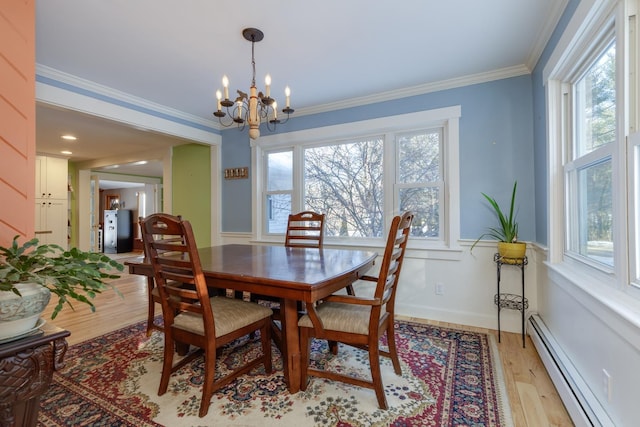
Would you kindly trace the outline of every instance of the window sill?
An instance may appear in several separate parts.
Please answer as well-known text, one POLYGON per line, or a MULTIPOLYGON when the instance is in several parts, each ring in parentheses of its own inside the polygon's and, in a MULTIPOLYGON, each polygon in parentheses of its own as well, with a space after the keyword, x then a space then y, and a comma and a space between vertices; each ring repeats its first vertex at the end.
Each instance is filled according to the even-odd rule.
MULTIPOLYGON (((552 282, 560 287, 596 316, 604 321, 614 330, 624 336, 628 337, 636 335, 640 339, 640 304, 640 300, 631 292, 616 288, 613 280, 603 280, 597 275, 591 274, 584 269, 569 263, 552 264, 545 262, 549 270, 549 276, 552 282), (629 333, 622 333, 626 328, 629 333)), ((636 340, 636 346, 640 349, 638 345, 636 340)), ((627 284, 626 288, 631 288, 627 284)))
MULTIPOLYGON (((409 258, 421 259, 457 261, 462 260, 462 248, 457 245, 449 247, 442 244, 426 244, 426 242, 417 242, 409 239, 406 256, 409 258)), ((363 239, 359 240, 344 240, 340 241, 332 240, 324 240, 324 248, 336 248, 355 249, 375 251, 382 255, 385 247, 385 242, 380 239, 363 239)), ((283 238, 278 239, 251 239, 248 243, 255 244, 260 244, 283 245, 283 238)))

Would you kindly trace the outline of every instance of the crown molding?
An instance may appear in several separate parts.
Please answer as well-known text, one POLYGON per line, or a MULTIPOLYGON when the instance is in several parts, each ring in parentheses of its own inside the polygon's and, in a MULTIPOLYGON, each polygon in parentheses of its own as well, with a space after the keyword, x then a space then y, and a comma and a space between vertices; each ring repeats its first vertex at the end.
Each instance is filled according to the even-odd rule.
POLYGON ((219 125, 216 121, 210 120, 146 100, 112 88, 81 78, 41 64, 36 64, 36 75, 41 76, 78 89, 112 99, 122 103, 130 105, 140 111, 152 111, 164 116, 173 117, 181 121, 193 123, 202 126, 219 130, 219 125))
MULTIPOLYGON (((445 90, 530 74, 531 68, 523 64, 517 66, 509 67, 482 73, 418 85, 396 90, 387 91, 361 97, 310 107, 304 107, 296 110, 296 116, 309 115, 362 106, 375 103, 383 102, 445 90)), ((43 65, 36 64, 36 74, 73 87, 114 99, 123 103, 130 104, 140 109, 152 110, 159 113, 219 130, 223 129, 218 122, 189 114, 113 89, 43 65)))
POLYGON ((384 102, 444 90, 451 89, 498 80, 530 74, 532 70, 525 65, 517 65, 488 72, 419 85, 396 90, 388 91, 361 97, 310 107, 296 109, 296 116, 309 115, 349 108, 357 107, 380 102, 384 102))
POLYGON ((536 42, 533 46, 527 58, 526 65, 532 70, 534 69, 551 37, 560 20, 569 1, 570 0, 554 1, 553 9, 550 15, 553 19, 548 19, 540 30, 536 38, 536 42))

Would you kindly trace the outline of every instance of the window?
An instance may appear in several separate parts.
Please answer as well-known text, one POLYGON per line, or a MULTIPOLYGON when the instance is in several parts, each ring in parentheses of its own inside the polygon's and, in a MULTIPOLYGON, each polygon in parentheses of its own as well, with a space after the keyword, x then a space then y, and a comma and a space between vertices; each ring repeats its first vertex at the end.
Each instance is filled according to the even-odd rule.
POLYGON ((325 236, 354 237, 382 237, 384 233, 384 218, 383 159, 384 137, 377 136, 365 139, 339 142, 334 144, 303 149, 304 173, 302 187, 304 191, 304 210, 326 213, 325 228, 325 236))
POLYGON ((291 212, 292 202, 293 183, 292 172, 292 151, 284 151, 282 152, 273 152, 267 153, 265 158, 267 175, 265 195, 266 229, 268 233, 285 233, 287 226, 288 216, 291 212))
POLYGON ((633 288, 640 282, 638 248, 640 241, 638 209, 638 167, 637 142, 638 104, 637 44, 639 38, 635 16, 636 12, 636 0, 621 1, 590 2, 590 13, 577 37, 562 37, 544 72, 547 90, 550 166, 550 234, 549 251, 551 262, 573 268, 577 274, 583 273, 581 283, 589 287, 609 286, 637 294, 633 288))
POLYGON ((614 267, 614 241, 613 237, 614 217, 612 198, 613 181, 612 176, 612 157, 616 139, 616 97, 615 44, 611 40, 593 63, 589 64, 585 72, 576 82, 571 85, 573 102, 570 108, 571 113, 565 126, 573 126, 573 137, 567 140, 568 160, 565 165, 565 179, 567 186, 567 249, 569 254, 587 258, 590 261, 610 268, 614 267))
POLYGON ((396 196, 399 201, 400 211, 412 210, 415 214, 412 236, 440 239, 442 235, 442 229, 440 221, 443 202, 444 186, 442 166, 442 128, 432 130, 398 135, 396 147, 398 151, 398 179, 396 196))
POLYGON ((260 172, 254 175, 258 181, 257 203, 262 207, 256 226, 259 240, 276 240, 285 231, 288 213, 311 209, 326 214, 325 242, 331 244, 363 244, 384 240, 391 218, 407 209, 416 212, 412 233, 414 244, 442 248, 450 248, 456 245, 459 234, 458 207, 458 130, 459 106, 305 131, 261 138, 253 146, 260 172), (446 199, 447 190, 457 195, 446 199))

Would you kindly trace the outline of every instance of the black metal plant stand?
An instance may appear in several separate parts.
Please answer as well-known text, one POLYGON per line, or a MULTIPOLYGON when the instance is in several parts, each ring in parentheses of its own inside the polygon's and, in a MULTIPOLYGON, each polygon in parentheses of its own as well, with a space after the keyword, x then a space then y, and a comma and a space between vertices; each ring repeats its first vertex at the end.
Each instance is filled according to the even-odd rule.
POLYGON ((502 309, 506 309, 519 310, 521 314, 521 324, 523 348, 525 347, 525 311, 529 306, 528 301, 525 297, 525 275, 524 268, 528 263, 528 258, 506 258, 499 255, 499 253, 494 253, 494 260, 497 270, 497 292, 494 297, 494 302, 498 308, 498 321, 499 343, 501 340, 501 328, 500 317, 502 309), (511 265, 520 268, 522 280, 522 290, 521 294, 501 293, 500 289, 502 265, 511 265))

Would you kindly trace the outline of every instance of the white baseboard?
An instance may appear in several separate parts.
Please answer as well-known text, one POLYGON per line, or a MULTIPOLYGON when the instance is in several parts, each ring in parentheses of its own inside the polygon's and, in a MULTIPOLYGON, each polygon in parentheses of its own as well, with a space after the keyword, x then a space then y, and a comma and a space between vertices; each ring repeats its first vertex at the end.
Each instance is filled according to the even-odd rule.
POLYGON ((529 317, 529 334, 537 351, 557 390, 572 420, 577 427, 588 426, 615 426, 602 406, 566 355, 538 314, 534 314, 529 317))

